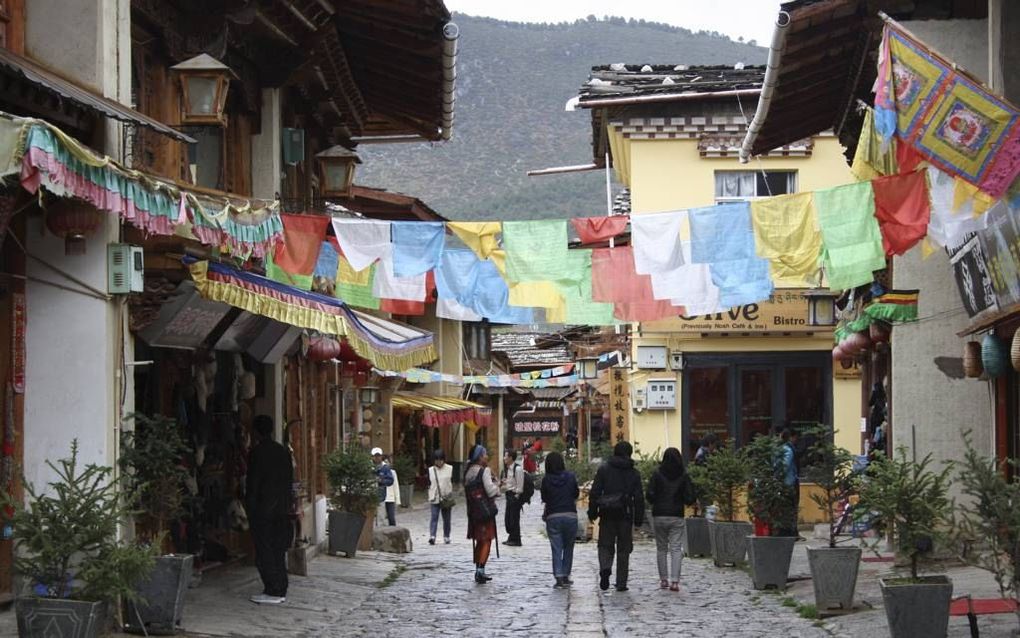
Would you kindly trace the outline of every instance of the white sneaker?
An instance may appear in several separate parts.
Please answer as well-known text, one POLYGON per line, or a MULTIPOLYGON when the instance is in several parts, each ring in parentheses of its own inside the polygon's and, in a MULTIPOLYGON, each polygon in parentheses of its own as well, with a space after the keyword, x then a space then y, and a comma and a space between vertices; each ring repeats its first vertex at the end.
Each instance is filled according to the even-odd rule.
POLYGON ((278 605, 286 602, 286 597, 272 596, 265 594, 255 594, 250 597, 250 601, 256 604, 278 605))

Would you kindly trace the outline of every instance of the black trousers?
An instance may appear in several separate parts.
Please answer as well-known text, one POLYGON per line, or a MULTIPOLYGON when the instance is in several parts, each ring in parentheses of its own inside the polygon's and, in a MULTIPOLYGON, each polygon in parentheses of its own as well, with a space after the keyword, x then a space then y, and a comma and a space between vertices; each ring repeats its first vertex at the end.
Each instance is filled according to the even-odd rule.
POLYGON ((598 554, 600 571, 612 571, 615 554, 617 571, 616 582, 617 586, 626 586, 629 574, 629 556, 633 549, 633 521, 627 518, 617 519, 600 518, 599 523, 598 554))
POLYGON ((293 541, 293 527, 288 516, 271 519, 251 521, 251 531, 255 549, 255 562, 264 586, 265 595, 286 597, 288 582, 286 563, 286 553, 293 541))
POLYGON ((788 518, 777 531, 777 535, 782 536, 799 536, 798 522, 799 514, 800 488, 800 484, 798 480, 794 485, 786 488, 788 498, 790 499, 791 511, 788 518))
POLYGON ((521 511, 524 505, 519 496, 512 492, 506 492, 506 501, 505 526, 509 541, 519 542, 521 539, 520 523, 521 511))

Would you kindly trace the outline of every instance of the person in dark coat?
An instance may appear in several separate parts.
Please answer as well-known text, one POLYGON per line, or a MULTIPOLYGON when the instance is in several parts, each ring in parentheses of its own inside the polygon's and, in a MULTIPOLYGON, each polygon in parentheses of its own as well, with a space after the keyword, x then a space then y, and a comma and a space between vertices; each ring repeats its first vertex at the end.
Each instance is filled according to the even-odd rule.
POLYGON ((600 466, 592 485, 589 504, 588 515, 591 520, 599 519, 598 549, 600 572, 599 587, 604 591, 608 589, 615 554, 617 567, 616 590, 627 591, 627 581, 629 573, 629 556, 633 548, 633 527, 639 527, 644 521, 644 499, 641 478, 631 458, 634 449, 628 441, 620 441, 615 445, 613 456, 600 466))
POLYGON ((559 452, 552 452, 547 455, 545 463, 545 475, 541 484, 541 495, 544 506, 543 518, 551 548, 553 572, 556 583, 554 587, 560 588, 568 586, 573 582, 570 578, 572 567, 573 554, 578 525, 576 501, 579 495, 579 488, 575 475, 566 470, 564 458, 559 452))
POLYGON ((246 505, 255 551, 255 562, 264 586, 264 593, 251 596, 250 600, 258 604, 280 604, 285 602, 288 585, 286 562, 286 553, 293 540, 293 527, 289 518, 291 507, 293 475, 293 467, 290 453, 287 448, 272 439, 274 427, 272 418, 266 415, 258 415, 253 422, 255 444, 250 453, 246 487, 246 505))
POLYGON ((678 592, 683 552, 683 539, 685 535, 685 503, 693 501, 693 490, 680 452, 677 448, 671 447, 664 452, 661 463, 649 480, 646 496, 652 508, 657 554, 657 564, 660 581, 660 588, 678 592))

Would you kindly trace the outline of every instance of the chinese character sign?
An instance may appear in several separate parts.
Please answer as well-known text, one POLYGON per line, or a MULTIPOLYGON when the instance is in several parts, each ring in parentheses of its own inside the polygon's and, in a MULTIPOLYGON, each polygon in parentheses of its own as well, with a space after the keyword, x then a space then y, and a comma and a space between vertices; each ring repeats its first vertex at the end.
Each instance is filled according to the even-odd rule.
POLYGON ((611 442, 614 444, 622 440, 630 440, 630 416, 629 385, 626 370, 619 368, 612 368, 611 372, 610 395, 610 432, 611 442))

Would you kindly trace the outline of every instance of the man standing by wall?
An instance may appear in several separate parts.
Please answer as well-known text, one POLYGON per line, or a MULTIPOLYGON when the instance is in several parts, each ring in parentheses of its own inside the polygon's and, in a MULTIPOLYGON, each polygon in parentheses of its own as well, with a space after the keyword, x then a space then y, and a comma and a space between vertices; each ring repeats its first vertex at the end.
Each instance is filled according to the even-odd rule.
POLYGON ((251 601, 257 604, 280 604, 285 602, 288 585, 286 553, 293 540, 293 528, 289 519, 292 495, 293 467, 290 454, 286 448, 272 439, 274 427, 272 418, 266 415, 258 415, 253 422, 255 445, 251 451, 246 486, 246 504, 255 551, 256 565, 264 585, 264 592, 250 597, 251 601))
POLYGON ((524 504, 521 497, 524 491, 524 470, 520 464, 516 462, 516 452, 512 450, 506 450, 504 458, 504 466, 503 475, 500 482, 500 487, 506 496, 505 528, 509 538, 503 545, 510 546, 521 546, 520 514, 524 504))

